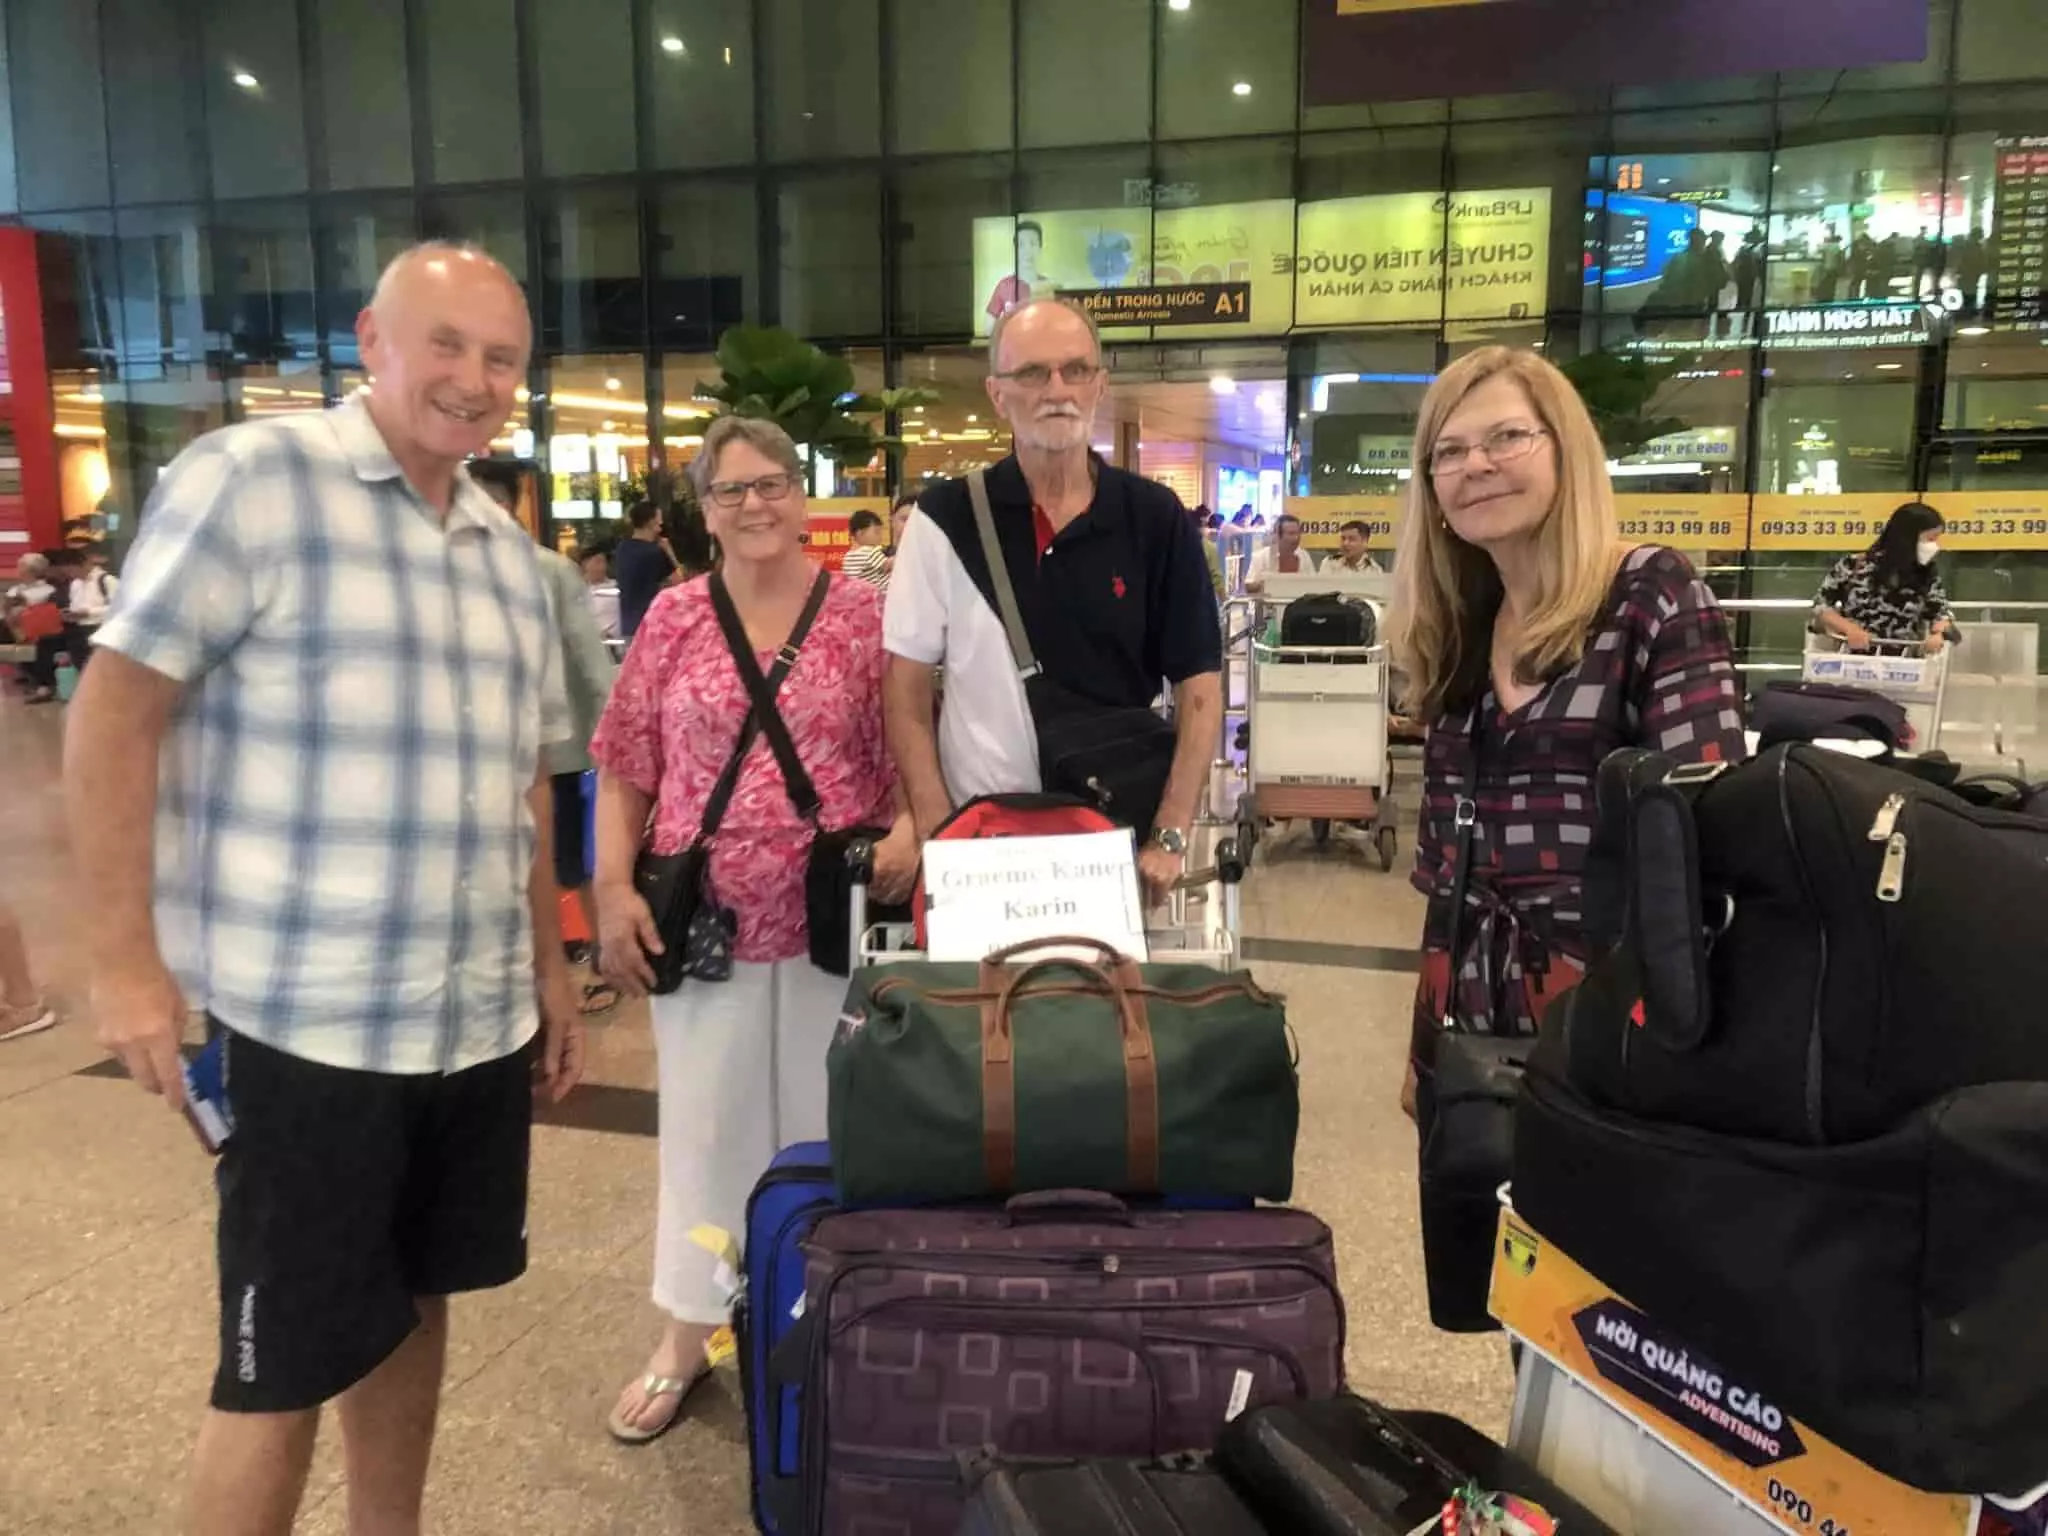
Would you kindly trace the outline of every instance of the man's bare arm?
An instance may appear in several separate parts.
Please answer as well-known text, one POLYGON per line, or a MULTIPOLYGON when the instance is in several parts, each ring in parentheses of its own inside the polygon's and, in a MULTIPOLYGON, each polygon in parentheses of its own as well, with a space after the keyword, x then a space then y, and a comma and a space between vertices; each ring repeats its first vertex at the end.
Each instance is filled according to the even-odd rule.
POLYGON ((83 676, 66 721, 64 785, 70 836, 83 887, 84 909, 93 913, 98 958, 92 991, 100 1041, 117 1053, 139 1085, 179 1105, 183 1098, 177 1051, 186 1025, 186 1004, 163 958, 153 917, 154 845, 160 751, 183 691, 182 684, 117 652, 101 650, 83 676))
POLYGON ((920 840, 929 839, 953 809, 940 764, 934 717, 936 698, 936 668, 891 654, 887 660, 884 677, 884 707, 887 738, 920 840))
POLYGON ((1179 683, 1174 687, 1176 750, 1155 826, 1187 833, 1192 828, 1222 729, 1222 690, 1220 673, 1203 673, 1179 683))

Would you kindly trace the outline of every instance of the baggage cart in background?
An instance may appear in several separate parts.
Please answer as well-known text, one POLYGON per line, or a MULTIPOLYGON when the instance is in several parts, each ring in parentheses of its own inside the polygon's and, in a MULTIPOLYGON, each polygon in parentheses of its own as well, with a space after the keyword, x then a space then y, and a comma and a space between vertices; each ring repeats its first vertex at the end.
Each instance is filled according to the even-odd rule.
POLYGON ((1952 647, 1946 645, 1938 654, 1927 656, 1920 639, 1874 640, 1870 653, 1852 652, 1840 638, 1808 632, 1801 680, 1867 689, 1890 699, 1904 708, 1914 732, 1913 751, 1930 751, 1938 748, 1952 647))
POLYGON ((1279 621, 1288 602, 1311 594, 1332 592, 1368 603, 1378 621, 1391 579, 1384 572, 1269 576, 1260 607, 1272 617, 1263 634, 1255 627, 1249 642, 1245 794, 1240 803, 1239 845, 1250 847, 1263 827, 1282 820, 1308 820, 1319 844, 1340 821, 1356 824, 1369 833, 1383 870, 1392 870, 1398 847, 1398 810, 1394 802, 1388 734, 1391 705, 1391 677, 1387 647, 1379 642, 1361 647, 1290 646, 1278 643, 1279 621))

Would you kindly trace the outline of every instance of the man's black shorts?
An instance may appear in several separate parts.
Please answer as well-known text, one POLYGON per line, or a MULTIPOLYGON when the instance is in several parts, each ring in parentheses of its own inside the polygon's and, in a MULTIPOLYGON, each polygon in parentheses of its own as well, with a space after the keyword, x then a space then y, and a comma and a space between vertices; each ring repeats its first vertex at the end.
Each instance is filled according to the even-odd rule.
POLYGON ((553 850, 556 881, 562 890, 576 890, 591 881, 590 851, 588 844, 588 810, 581 773, 564 773, 551 776, 553 806, 553 850))
POLYGON ((344 1392, 385 1360, 418 1326, 415 1299, 506 1285, 526 1268, 526 1222, 533 1046, 451 1075, 402 1076, 337 1068, 294 1057, 209 1020, 209 1032, 223 1032, 223 1078, 234 1129, 218 1160, 221 1355, 212 1406, 229 1412, 281 1412, 312 1408, 344 1392))

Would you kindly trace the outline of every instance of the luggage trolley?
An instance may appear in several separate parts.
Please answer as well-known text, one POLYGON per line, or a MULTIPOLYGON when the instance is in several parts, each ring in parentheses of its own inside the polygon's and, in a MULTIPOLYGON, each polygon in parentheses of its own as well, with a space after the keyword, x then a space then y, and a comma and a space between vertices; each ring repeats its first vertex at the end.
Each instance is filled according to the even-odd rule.
MULTIPOLYGON (((1240 809, 1240 846, 1250 846, 1261 824, 1286 819, 1309 819, 1318 842, 1326 841, 1337 821, 1359 822, 1370 833, 1383 871, 1392 870, 1398 847, 1397 810, 1393 801, 1388 729, 1391 695, 1388 651, 1383 643, 1359 647, 1288 646, 1268 643, 1256 630, 1251 639, 1247 699, 1247 790, 1240 809)), ((1369 601, 1378 617, 1388 578, 1382 573, 1326 573, 1268 577, 1265 604, 1277 615, 1296 597, 1332 592, 1369 601)))
MULTIPOLYGON (((1246 870, 1235 839, 1223 836, 1215 845, 1212 863, 1185 874, 1164 906, 1148 915, 1146 937, 1152 960, 1204 964, 1219 970, 1233 970, 1242 966, 1240 885, 1246 870)), ((853 967, 923 958, 914 921, 872 921, 867 888, 872 875, 873 844, 857 840, 847 851, 853 874, 850 929, 853 967)))
POLYGON ((1946 645, 1934 656, 1925 655, 1921 639, 1873 639, 1871 652, 1853 652, 1837 637, 1808 631, 1802 665, 1802 680, 1866 689, 1892 700, 1904 708, 1915 735, 1914 750, 1929 751, 1938 745, 1953 645, 1946 645))

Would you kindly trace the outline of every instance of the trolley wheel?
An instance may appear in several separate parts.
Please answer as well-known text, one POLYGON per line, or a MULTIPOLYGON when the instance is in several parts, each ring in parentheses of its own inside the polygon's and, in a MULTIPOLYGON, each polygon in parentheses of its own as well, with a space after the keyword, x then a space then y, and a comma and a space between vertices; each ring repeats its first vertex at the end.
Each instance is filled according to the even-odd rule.
POLYGON ((1395 862, 1398 845, 1398 832, 1393 826, 1382 826, 1375 835, 1374 841, 1383 872, 1391 872, 1395 862))
POLYGON ((1320 847, 1327 845, 1330 839, 1332 830, 1332 821, 1328 818, 1313 818, 1311 822, 1311 832, 1316 845, 1320 847))
POLYGON ((1249 750, 1250 732, 1249 722, 1239 724, 1234 736, 1234 748, 1240 752, 1249 750))

